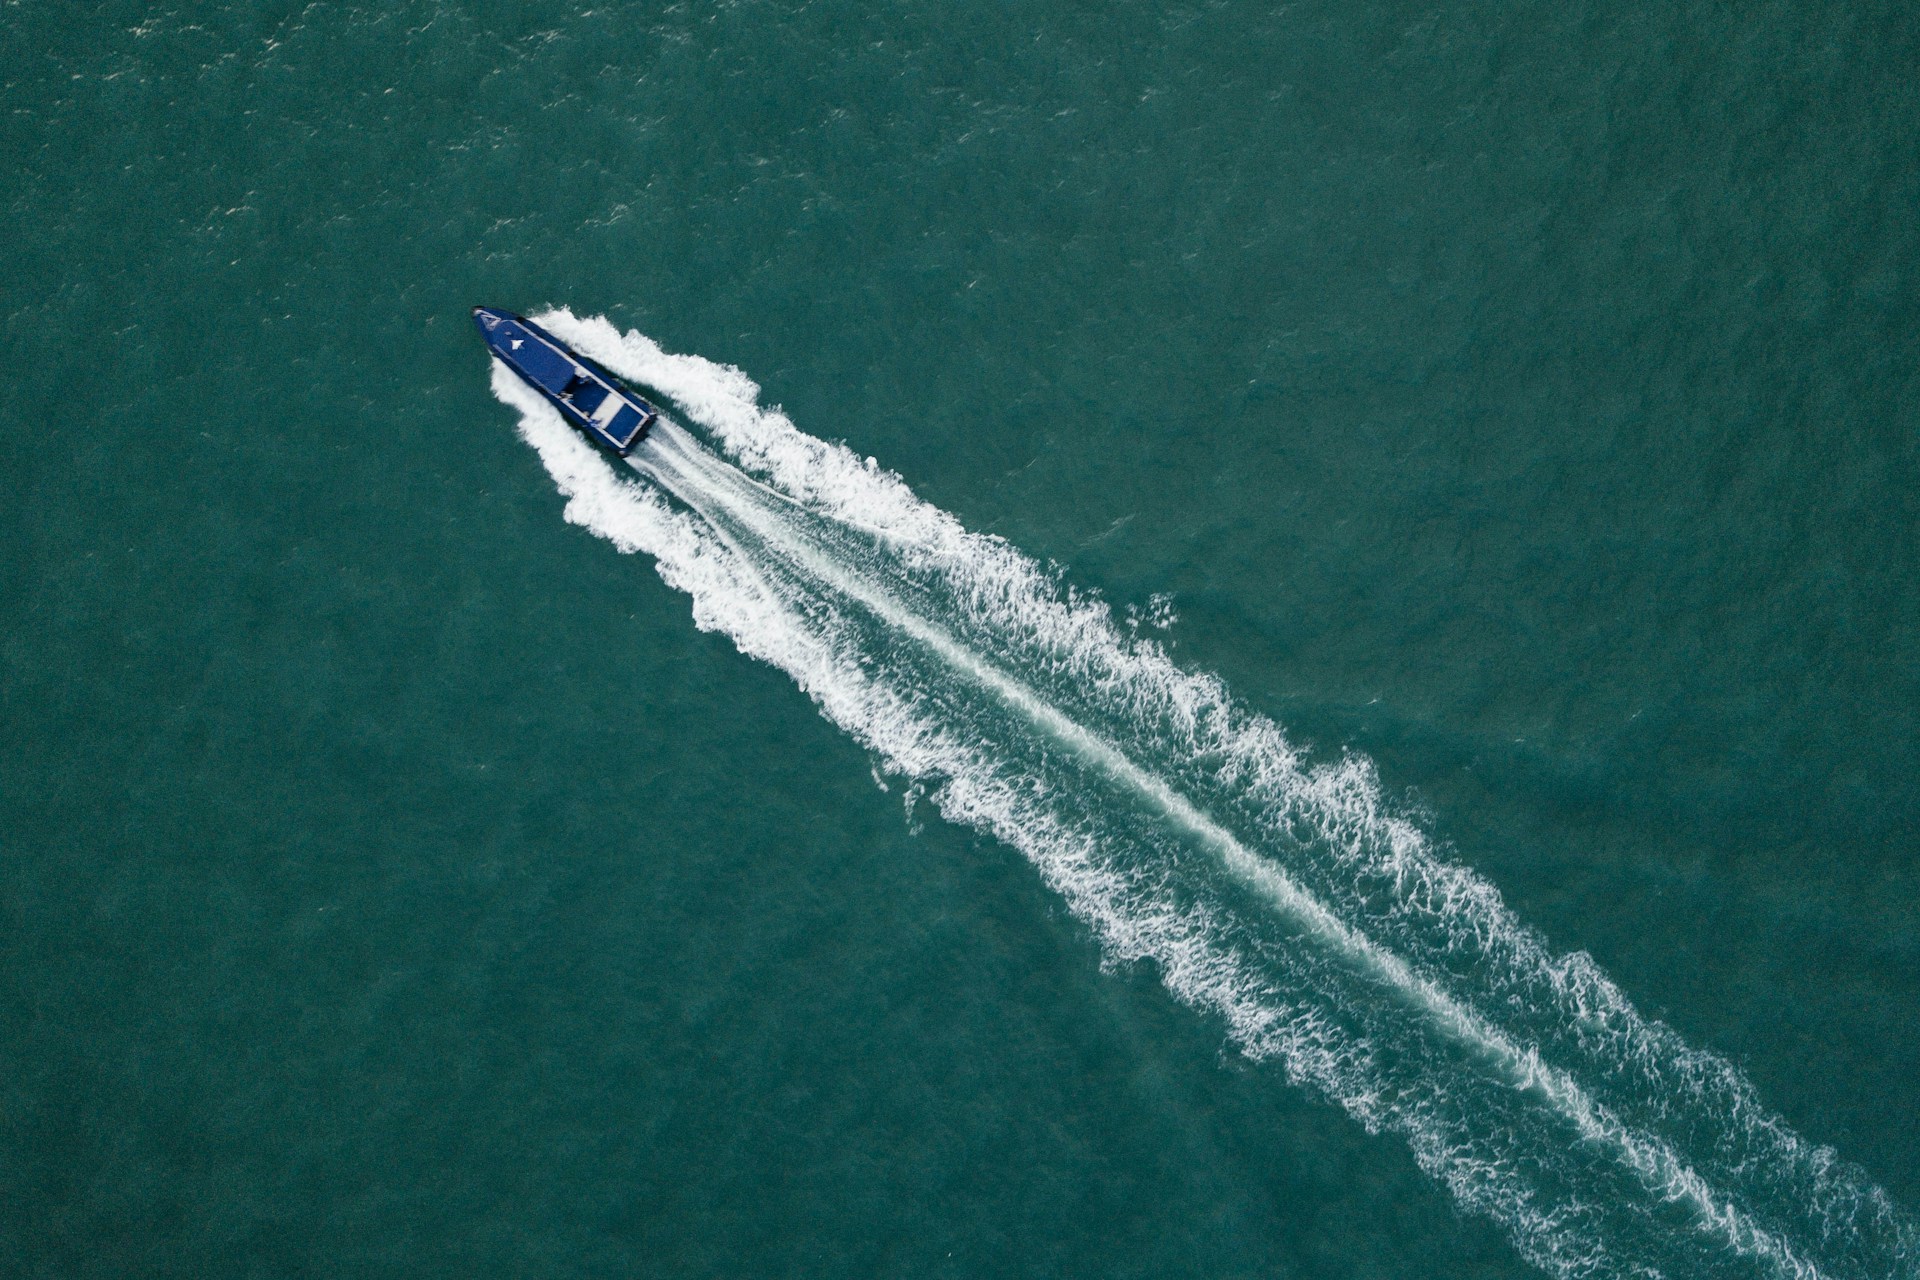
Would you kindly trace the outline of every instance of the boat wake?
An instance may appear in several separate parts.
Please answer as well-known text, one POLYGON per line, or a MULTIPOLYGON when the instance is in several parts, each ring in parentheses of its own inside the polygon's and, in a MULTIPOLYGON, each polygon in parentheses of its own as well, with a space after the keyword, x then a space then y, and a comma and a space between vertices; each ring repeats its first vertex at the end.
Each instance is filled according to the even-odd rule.
POLYGON ((1340 1106, 1370 1131, 1396 1133, 1462 1207, 1500 1223, 1523 1255, 1555 1276, 1920 1276, 1920 1229, 1861 1174, 1766 1111, 1735 1068, 1639 1014, 1585 954, 1559 955, 1509 912, 1493 886, 1444 857, 1420 825, 1391 804, 1365 758, 1312 765, 1273 722, 1236 704, 1218 678, 1180 670, 1161 649, 1005 541, 970 532, 871 460, 798 431, 742 373, 563 311, 535 318, 578 351, 672 399, 701 435, 663 421, 627 461, 651 484, 622 477, 535 392, 496 364, 493 385, 567 500, 565 515, 627 551, 651 554, 664 581, 691 597, 695 622, 789 674, 828 717, 902 775, 926 786, 941 814, 1018 848, 1117 961, 1151 960, 1176 998, 1223 1017, 1237 1047, 1340 1106))

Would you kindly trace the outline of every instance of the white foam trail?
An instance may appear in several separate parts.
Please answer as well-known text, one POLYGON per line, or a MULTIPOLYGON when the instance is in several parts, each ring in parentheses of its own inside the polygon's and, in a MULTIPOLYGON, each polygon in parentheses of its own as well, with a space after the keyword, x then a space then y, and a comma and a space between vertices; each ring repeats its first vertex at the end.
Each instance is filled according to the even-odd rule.
POLYGON ((1585 957, 1555 957, 1507 914, 1489 885, 1434 857, 1419 829, 1388 812, 1364 760, 1309 770, 1273 724, 1237 711, 1216 679, 1178 671, 1156 646, 1122 637, 1103 606, 1076 597, 1004 542, 971 534, 889 474, 761 409, 745 376, 694 357, 668 355, 643 337, 559 313, 539 319, 589 355, 674 397, 757 481, 667 429, 642 461, 706 519, 679 513, 650 488, 621 481, 521 383, 497 369, 494 391, 522 412, 522 430, 569 499, 566 518, 657 559, 662 577, 693 597, 695 621, 791 673, 829 715, 907 775, 946 780, 934 797, 947 817, 992 831, 1023 851, 1118 956, 1152 956, 1179 997, 1225 1014, 1238 1042, 1338 1101, 1365 1124, 1405 1133, 1419 1161, 1470 1208, 1504 1222, 1524 1254, 1561 1275, 1703 1272, 1661 1252, 1659 1204, 1684 1206, 1690 1226, 1777 1274, 1909 1274, 1913 1232, 1880 1193, 1759 1110, 1737 1072, 1641 1019, 1585 957), (869 674, 873 640, 844 606, 866 612, 1162 815, 1304 933, 1480 1059, 1481 1071, 1629 1171, 1652 1201, 1619 1209, 1527 1176, 1519 1164, 1551 1157, 1510 1103, 1430 1064, 1395 1075, 1374 1060, 1369 1038, 1409 1034, 1324 974, 1315 985, 1257 965, 1231 937, 1230 906, 1180 905, 1144 881, 1117 831, 1076 826, 968 725, 922 708, 913 684, 869 674), (1691 1162, 1656 1132, 1670 1117, 1737 1140, 1731 1156, 1695 1148, 1691 1162), (887 547, 879 579, 808 522, 825 519, 887 547), (914 590, 942 591, 938 623, 916 610, 914 590), (1769 1198, 1776 1181, 1806 1204, 1785 1210, 1769 1198), (1547 1060, 1543 1045, 1573 1062, 1589 1084, 1547 1060), (1263 852, 1291 848, 1292 873, 1263 852), (1360 1018, 1365 1036, 1338 1025, 1341 1017, 1360 1018), (1787 1173, 1753 1173, 1775 1160, 1787 1173))
POLYGON ((1787 1242, 1757 1226, 1735 1207, 1720 1201, 1702 1179, 1662 1143, 1632 1132, 1591 1099, 1567 1074, 1541 1062, 1537 1052, 1525 1050, 1414 971, 1406 963, 1342 921, 1271 862, 1260 857, 1162 781, 1026 687, 832 560, 817 554, 748 506, 728 499, 725 478, 700 465, 680 441, 668 437, 670 453, 706 473, 707 488, 673 485, 675 493, 704 510, 713 501, 815 575, 864 605, 890 625, 919 641, 1052 737, 1086 756, 1112 777, 1144 797, 1213 851, 1226 869, 1306 929, 1368 969, 1431 1016, 1453 1036, 1492 1057, 1514 1087, 1536 1091, 1575 1124, 1583 1140, 1610 1147, 1659 1194, 1687 1201, 1702 1221, 1740 1251, 1772 1257, 1791 1275, 1818 1275, 1787 1242))

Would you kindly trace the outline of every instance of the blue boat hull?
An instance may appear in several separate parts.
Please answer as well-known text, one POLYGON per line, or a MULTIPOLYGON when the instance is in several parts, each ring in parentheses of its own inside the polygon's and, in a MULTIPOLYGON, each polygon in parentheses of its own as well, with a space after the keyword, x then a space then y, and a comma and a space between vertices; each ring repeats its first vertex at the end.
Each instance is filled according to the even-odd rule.
POLYGON ((653 405, 620 384, 598 366, 580 356, 548 332, 519 315, 487 307, 473 307, 473 320, 491 354, 546 398, 568 422, 598 444, 623 457, 629 453, 659 416, 653 405))

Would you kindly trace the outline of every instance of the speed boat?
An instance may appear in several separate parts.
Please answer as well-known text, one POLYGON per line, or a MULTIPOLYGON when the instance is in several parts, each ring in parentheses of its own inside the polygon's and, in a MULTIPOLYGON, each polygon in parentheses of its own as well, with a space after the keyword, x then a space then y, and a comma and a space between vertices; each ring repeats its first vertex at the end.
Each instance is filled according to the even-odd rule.
POLYGON ((556 407, 564 419, 595 442, 623 457, 629 453, 658 418, 657 410, 594 363, 577 354, 545 330, 520 315, 476 305, 472 310, 474 322, 491 353, 556 407))

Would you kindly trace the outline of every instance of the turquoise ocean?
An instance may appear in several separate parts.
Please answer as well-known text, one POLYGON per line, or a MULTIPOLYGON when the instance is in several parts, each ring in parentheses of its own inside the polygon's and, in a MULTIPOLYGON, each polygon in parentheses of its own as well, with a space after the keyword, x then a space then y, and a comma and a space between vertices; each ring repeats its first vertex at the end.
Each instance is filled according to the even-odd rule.
POLYGON ((1920 1277, 1920 10, 1896 3, 1200 4, 8 4, 0 27, 0 1277, 1920 1277), (481 348, 471 305, 523 311, 659 400, 664 421, 626 462, 595 452, 481 348))

